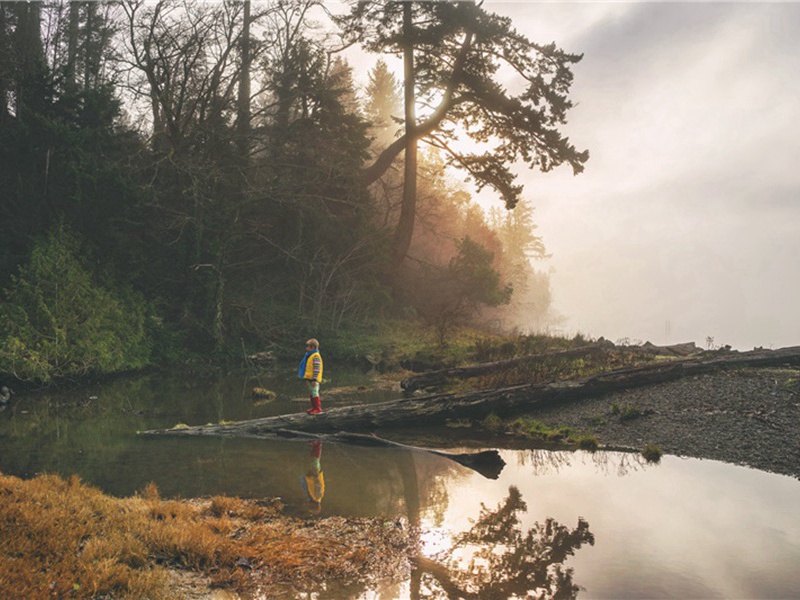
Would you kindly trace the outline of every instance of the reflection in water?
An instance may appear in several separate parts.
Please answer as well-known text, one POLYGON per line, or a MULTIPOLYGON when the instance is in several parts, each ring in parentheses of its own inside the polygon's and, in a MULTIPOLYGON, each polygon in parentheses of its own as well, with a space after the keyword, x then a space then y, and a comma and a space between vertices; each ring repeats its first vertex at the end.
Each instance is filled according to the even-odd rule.
POLYGON ((549 518, 543 523, 536 522, 526 533, 522 531, 520 515, 528 510, 518 489, 512 485, 505 501, 492 511, 482 506, 479 517, 470 529, 456 536, 451 546, 429 558, 421 556, 414 561, 419 572, 419 590, 412 590, 412 597, 429 599, 454 598, 497 600, 517 597, 534 598, 576 598, 579 587, 573 583, 573 569, 565 566, 563 562, 584 544, 594 545, 594 537, 586 520, 579 519, 576 529, 570 529, 549 518))
POLYGON ((321 465, 322 442, 314 441, 310 443, 310 459, 305 472, 301 479, 302 485, 308 499, 310 509, 314 512, 320 512, 322 500, 325 492, 325 486, 324 475, 321 465))
POLYGON ((521 464, 530 466, 532 473, 537 476, 556 474, 562 471, 572 468, 577 456, 581 459, 588 457, 596 468, 596 472, 608 475, 624 476, 658 465, 648 461, 640 453, 626 452, 608 452, 576 453, 572 451, 557 451, 546 449, 534 449, 521 456, 521 464))

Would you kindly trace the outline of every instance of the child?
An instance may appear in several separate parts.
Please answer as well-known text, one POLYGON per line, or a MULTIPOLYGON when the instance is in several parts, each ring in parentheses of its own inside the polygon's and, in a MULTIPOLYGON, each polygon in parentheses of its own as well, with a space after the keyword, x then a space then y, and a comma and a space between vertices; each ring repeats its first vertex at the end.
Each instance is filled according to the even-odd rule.
POLYGON ((306 381, 309 389, 311 406, 306 412, 313 415, 321 413, 321 399, 319 395, 319 385, 322 380, 323 364, 321 356, 319 352, 319 342, 313 338, 306 341, 306 352, 300 364, 298 372, 298 377, 306 381))

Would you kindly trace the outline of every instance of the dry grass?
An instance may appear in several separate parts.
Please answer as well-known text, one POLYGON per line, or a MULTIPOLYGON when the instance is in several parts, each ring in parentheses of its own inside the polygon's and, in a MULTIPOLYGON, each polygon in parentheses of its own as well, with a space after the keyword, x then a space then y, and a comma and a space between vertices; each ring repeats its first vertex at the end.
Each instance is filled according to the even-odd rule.
POLYGON ((617 369, 642 366, 655 360, 653 356, 638 352, 619 349, 598 354, 581 358, 568 358, 554 357, 544 358, 532 357, 529 363, 516 364, 508 367, 499 366, 490 373, 485 375, 468 379, 466 383, 462 383, 465 389, 487 389, 529 383, 542 383, 586 377, 617 369))
POLYGON ((82 482, 75 476, 65 479, 48 474, 28 481, 0 474, 0 590, 28 600, 43 598, 105 598, 170 599, 178 597, 171 572, 178 570, 202 573, 212 585, 241 592, 275 584, 334 580, 346 583, 376 575, 383 566, 370 562, 376 552, 395 553, 394 567, 407 564, 407 538, 402 533, 378 520, 351 521, 336 518, 307 522, 282 516, 277 502, 248 500, 219 496, 210 499, 185 501, 161 499, 154 484, 132 498, 113 498, 82 482))

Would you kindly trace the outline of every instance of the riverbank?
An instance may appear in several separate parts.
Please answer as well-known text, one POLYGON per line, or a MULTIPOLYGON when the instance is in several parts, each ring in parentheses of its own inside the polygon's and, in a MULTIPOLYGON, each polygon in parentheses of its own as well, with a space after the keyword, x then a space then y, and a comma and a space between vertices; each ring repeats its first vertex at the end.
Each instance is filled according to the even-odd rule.
POLYGON ((800 478, 800 446, 796 443, 800 427, 800 368, 748 368, 729 370, 613 393, 605 396, 575 401, 564 405, 543 407, 530 415, 550 426, 568 426, 596 436, 601 445, 639 449, 648 444, 655 444, 668 454, 722 461, 800 478))
POLYGON ((341 586, 359 592, 374 578, 394 577, 409 570, 410 535, 405 524, 380 518, 345 519, 340 517, 298 519, 284 515, 277 500, 246 500, 221 496, 183 501, 162 499, 153 484, 131 498, 115 498, 85 484, 76 476, 65 479, 50 474, 26 480, 0 475, 0 588, 26 600, 53 598, 93 599, 97 598, 169 600, 177 598, 209 598, 212 587, 230 591, 228 599, 253 594, 275 598, 298 587, 310 592, 341 586))

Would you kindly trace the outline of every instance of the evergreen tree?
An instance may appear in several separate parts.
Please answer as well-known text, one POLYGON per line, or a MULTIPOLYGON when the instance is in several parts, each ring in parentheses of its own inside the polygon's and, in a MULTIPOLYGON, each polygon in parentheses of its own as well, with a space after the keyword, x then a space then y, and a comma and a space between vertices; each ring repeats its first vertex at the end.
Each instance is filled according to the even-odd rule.
POLYGON ((402 119, 402 98, 399 91, 400 87, 396 78, 389 70, 385 60, 379 59, 373 69, 369 72, 366 90, 365 117, 371 124, 371 133, 374 138, 374 145, 377 151, 382 151, 395 140, 400 129, 399 123, 402 119))
POLYGON ((581 57, 565 53, 552 44, 545 46, 533 43, 512 28, 510 20, 487 12, 478 5, 468 2, 386 2, 373 0, 358 3, 347 16, 339 19, 347 38, 361 42, 368 51, 396 54, 404 60, 404 134, 383 151, 363 175, 368 183, 376 180, 400 153, 404 153, 405 165, 403 204, 396 232, 393 255, 396 265, 405 257, 412 238, 416 201, 416 150, 418 141, 424 140, 437 146, 447 153, 452 164, 466 171, 479 187, 491 186, 501 194, 508 208, 514 208, 523 189, 515 183, 510 167, 517 159, 546 171, 565 162, 577 173, 581 172, 589 153, 577 151, 558 130, 572 104, 567 97, 572 80, 571 65, 581 57), (459 151, 453 145, 456 124, 464 124, 467 137, 479 143, 494 142, 490 150, 472 153, 459 151), (502 64, 510 66, 522 79, 526 87, 522 93, 513 95, 495 80, 502 64), (415 113, 417 105, 430 105, 430 111, 418 120, 415 113))

